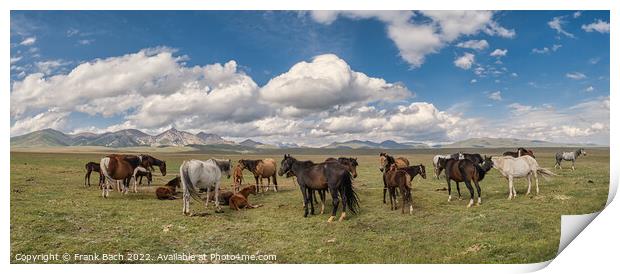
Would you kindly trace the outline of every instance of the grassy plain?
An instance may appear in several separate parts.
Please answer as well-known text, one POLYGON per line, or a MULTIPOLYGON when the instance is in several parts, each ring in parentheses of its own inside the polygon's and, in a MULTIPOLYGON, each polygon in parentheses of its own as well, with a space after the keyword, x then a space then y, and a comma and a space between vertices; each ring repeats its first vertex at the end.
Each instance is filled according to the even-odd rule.
MULTIPOLYGON (((448 202, 446 191, 437 190, 446 186, 445 179, 433 179, 431 159, 433 155, 449 152, 444 150, 421 150, 391 151, 395 155, 408 157, 412 164, 422 163, 427 167, 428 179, 415 178, 413 185, 414 213, 412 217, 390 209, 382 203, 382 186, 376 151, 353 150, 341 151, 292 151, 298 159, 320 161, 329 156, 345 155, 359 157, 358 177, 354 184, 360 198, 361 212, 343 222, 327 223, 328 214, 303 218, 301 194, 292 180, 279 177, 280 192, 261 194, 250 198, 253 203, 265 204, 261 208, 237 212, 226 208, 224 213, 217 214, 194 201, 190 204, 193 213, 208 212, 204 217, 183 217, 181 200, 161 201, 155 199, 154 190, 176 175, 183 160, 231 157, 233 161, 243 158, 256 159, 272 157, 279 163, 285 150, 271 151, 269 155, 225 155, 202 152, 154 151, 148 153, 167 161, 169 174, 165 178, 157 174, 151 187, 142 186, 137 193, 122 195, 113 191, 110 198, 104 200, 96 184, 88 188, 83 187, 84 164, 89 161, 96 161, 111 151, 57 151, 41 153, 11 151, 10 212, 11 262, 17 263, 16 254, 67 253, 71 254, 134 253, 150 254, 150 263, 179 261, 158 261, 156 255, 178 253, 258 254, 275 254, 278 258, 272 263, 532 263, 552 259, 557 252, 560 236, 560 216, 564 214, 583 214, 601 210, 606 202, 609 185, 609 148, 588 149, 588 156, 578 159, 576 171, 568 169, 554 170, 560 175, 547 182, 541 179, 540 195, 524 196, 527 185, 523 178, 516 181, 518 197, 511 201, 507 200, 507 182, 493 169, 482 183, 483 205, 467 209, 469 191, 462 185, 463 200, 448 202)), ((553 169, 553 154, 559 149, 536 149, 536 156, 541 166, 553 169)), ((506 149, 478 149, 483 154, 498 154, 506 149)), ((223 181, 222 187, 230 189, 230 179, 223 181)), ((254 181, 246 170, 246 182, 254 181)), ((331 211, 330 197, 325 211, 331 211)), ((85 262, 69 260, 70 264, 85 262)), ((125 258, 119 262, 133 262, 125 258)))

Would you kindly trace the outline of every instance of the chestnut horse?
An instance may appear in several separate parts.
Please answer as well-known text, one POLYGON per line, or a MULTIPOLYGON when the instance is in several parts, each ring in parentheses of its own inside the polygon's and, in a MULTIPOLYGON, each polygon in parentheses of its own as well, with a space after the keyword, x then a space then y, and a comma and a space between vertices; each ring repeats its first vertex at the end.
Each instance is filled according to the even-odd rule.
POLYGON ((244 180, 242 170, 243 170, 239 164, 237 164, 233 170, 232 178, 233 176, 232 186, 233 190, 235 193, 239 191, 240 189, 240 187, 244 180))
POLYGON ((176 195, 176 188, 180 187, 180 183, 181 181, 179 176, 176 176, 176 177, 168 182, 165 186, 157 188, 156 191, 156 195, 159 200, 173 200, 177 198, 175 195, 176 195))
POLYGON ((85 178, 84 186, 90 186, 90 176, 92 172, 95 172, 99 173, 99 186, 101 187, 104 181, 104 178, 101 172, 100 166, 98 163, 94 162, 88 162, 85 166, 86 171, 85 178))
POLYGON ((389 168, 387 172, 384 173, 384 180, 389 190, 390 196, 391 210, 397 210, 396 199, 396 188, 398 188, 402 194, 401 201, 401 213, 405 214, 404 209, 407 203, 409 203, 409 214, 411 215, 413 211, 411 191, 412 187, 410 183, 416 175, 420 174, 425 180, 426 178, 425 167, 422 165, 406 167, 407 168, 397 168, 397 164, 392 164, 389 168))
POLYGON ((238 162, 242 169, 248 169, 254 176, 256 183, 256 188, 259 193, 263 185, 262 179, 267 177, 268 181, 267 188, 263 191, 268 191, 271 183, 271 178, 273 178, 274 186, 274 192, 277 192, 278 188, 277 184, 276 171, 277 169, 275 159, 267 158, 262 160, 246 160, 242 159, 238 161, 238 162), (259 186, 259 180, 260 182, 260 189, 259 186))
POLYGON ((115 154, 111 154, 101 159, 100 164, 101 171, 107 180, 106 184, 104 184, 102 195, 106 199, 109 194, 109 188, 113 181, 123 181, 122 188, 123 193, 127 192, 125 185, 128 185, 130 180, 133 178, 135 183, 135 176, 137 171, 141 169, 147 170, 145 169, 149 167, 144 165, 142 156, 115 154))
POLYGON ((249 194, 257 195, 256 188, 256 186, 252 185, 251 185, 244 188, 240 191, 231 196, 229 200, 229 205, 231 209, 237 210, 237 211, 241 209, 251 209, 259 207, 263 205, 251 205, 248 199, 249 194))
MULTIPOLYGON (((393 158, 395 157, 391 156, 384 152, 381 152, 379 156, 380 164, 379 170, 383 173, 387 172, 387 171, 393 163, 394 165, 395 163, 398 168, 403 168, 409 166, 409 160, 403 157, 393 158)), ((383 198, 383 203, 386 204, 386 199, 387 185, 384 179, 383 198)), ((396 192, 396 195, 398 195, 398 192, 396 192)))

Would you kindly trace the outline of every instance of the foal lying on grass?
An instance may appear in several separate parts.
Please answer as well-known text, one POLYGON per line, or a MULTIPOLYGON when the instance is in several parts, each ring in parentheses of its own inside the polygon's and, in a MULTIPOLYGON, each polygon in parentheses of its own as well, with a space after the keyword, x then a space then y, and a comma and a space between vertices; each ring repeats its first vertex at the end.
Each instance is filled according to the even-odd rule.
POLYGON ((176 188, 180 186, 180 178, 181 177, 177 176, 176 177, 168 182, 165 186, 157 188, 156 191, 156 195, 158 199, 163 200, 173 200, 177 198, 175 195, 176 195, 176 188))
POLYGON ((257 208, 263 205, 253 205, 248 201, 248 197, 250 193, 256 195, 256 187, 253 185, 250 186, 246 187, 237 193, 234 194, 229 200, 229 205, 231 209, 237 210, 245 208, 250 209, 257 208))

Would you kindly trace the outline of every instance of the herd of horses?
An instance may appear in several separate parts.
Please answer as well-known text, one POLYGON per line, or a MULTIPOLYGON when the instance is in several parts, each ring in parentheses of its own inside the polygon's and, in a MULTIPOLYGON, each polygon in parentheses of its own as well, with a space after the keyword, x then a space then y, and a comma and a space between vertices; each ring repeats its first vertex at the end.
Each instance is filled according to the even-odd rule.
MULTIPOLYGON (((180 173, 165 185, 156 189, 155 193, 157 198, 163 200, 177 199, 177 188, 182 187, 183 214, 190 215, 189 205, 192 199, 202 203, 208 208, 212 200, 215 206, 215 212, 222 212, 221 205, 227 205, 234 210, 258 208, 263 205, 254 205, 249 202, 249 195, 269 191, 273 179, 273 191, 278 192, 277 176, 294 177, 303 198, 304 217, 315 214, 316 192, 321 200, 321 215, 325 209, 326 193, 330 193, 333 207, 328 222, 334 221, 337 215, 338 209, 342 208, 339 221, 345 220, 347 211, 356 214, 359 210, 359 199, 353 184, 357 174, 358 159, 349 157, 329 158, 320 163, 298 160, 289 154, 285 154, 278 167, 275 160, 270 158, 254 160, 240 159, 234 167, 230 159, 187 160, 182 163, 179 169, 180 173), (243 170, 248 170, 255 178, 255 183, 240 189, 243 182, 243 170), (232 174, 232 191, 221 191, 220 186, 223 176, 230 178, 232 174), (263 185, 264 177, 268 180, 267 185, 263 185)), ((527 196, 531 193, 532 177, 536 184, 536 194, 539 194, 538 175, 545 178, 557 175, 545 168, 538 166, 533 150, 518 147, 517 151, 507 151, 501 156, 485 156, 475 153, 459 153, 433 156, 434 177, 439 178, 443 173, 447 183, 448 201, 452 201, 451 182, 455 182, 460 200, 461 196, 459 183, 463 182, 471 194, 467 208, 474 204, 475 192, 477 192, 477 206, 482 204, 480 183, 492 168, 497 169, 508 182, 509 199, 515 198, 517 194, 513 182, 514 178, 526 178, 528 182, 527 196)), ((133 192, 137 192, 137 186, 142 183, 142 177, 146 177, 149 185, 152 181, 152 174, 156 165, 162 176, 166 176, 166 162, 146 154, 133 155, 111 154, 102 158, 99 163, 90 162, 85 165, 86 171, 84 186, 90 186, 90 177, 93 172, 99 173, 99 185, 104 198, 109 197, 109 190, 114 188, 125 195, 128 191, 133 180, 133 192)), ((426 180, 426 170, 424 164, 410 165, 409 160, 403 157, 395 157, 385 153, 379 153, 379 170, 382 174, 383 186, 383 203, 387 205, 386 194, 389 194, 391 211, 401 208, 401 212, 413 214, 412 179, 418 175, 426 180), (396 197, 401 196, 400 207, 396 197)), ((573 171, 576 159, 587 152, 581 148, 571 152, 557 152, 555 168, 561 168, 561 161, 571 161, 573 171)))

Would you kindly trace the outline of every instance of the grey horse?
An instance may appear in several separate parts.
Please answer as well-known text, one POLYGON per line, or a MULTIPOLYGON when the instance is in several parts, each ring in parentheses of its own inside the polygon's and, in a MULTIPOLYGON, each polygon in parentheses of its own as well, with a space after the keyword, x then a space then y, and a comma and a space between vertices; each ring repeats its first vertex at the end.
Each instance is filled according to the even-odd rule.
POLYGON ((558 167, 562 170, 561 163, 562 160, 567 161, 571 161, 572 163, 572 170, 575 170, 575 162, 578 157, 583 154, 585 156, 587 155, 586 151, 582 148, 580 148, 573 152, 560 152, 556 153, 556 163, 554 167, 557 169, 558 167))

